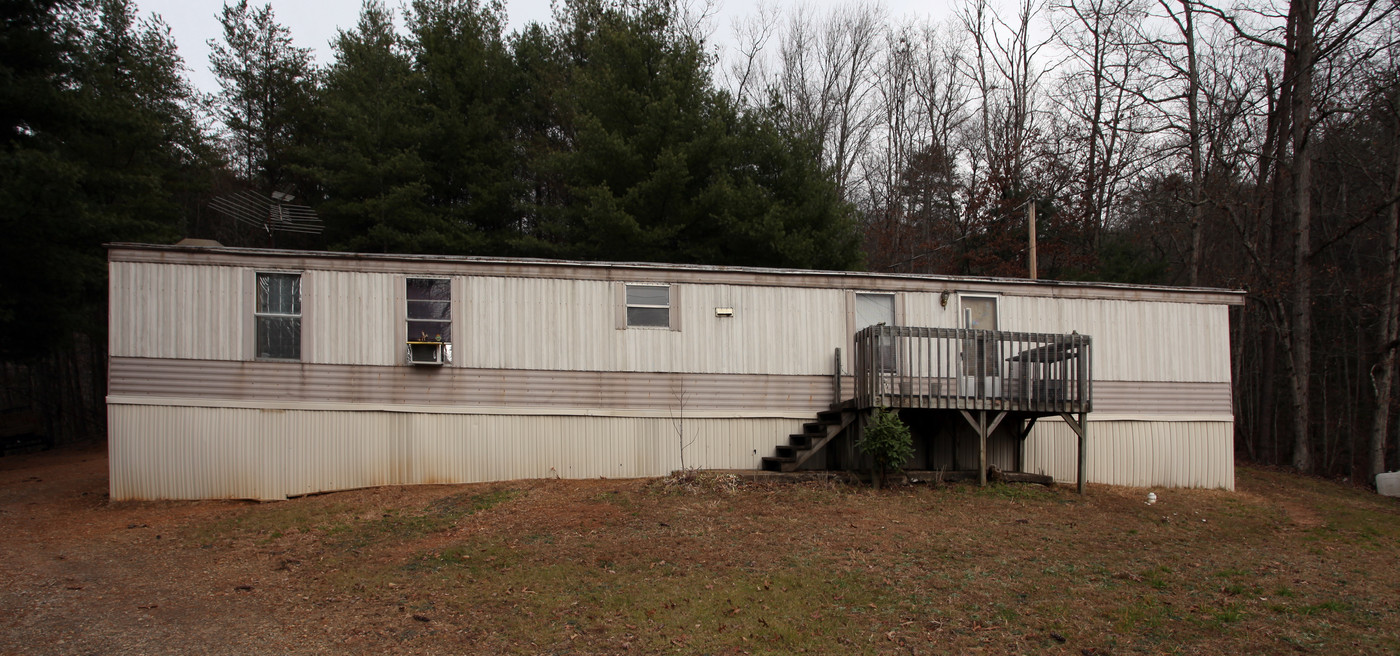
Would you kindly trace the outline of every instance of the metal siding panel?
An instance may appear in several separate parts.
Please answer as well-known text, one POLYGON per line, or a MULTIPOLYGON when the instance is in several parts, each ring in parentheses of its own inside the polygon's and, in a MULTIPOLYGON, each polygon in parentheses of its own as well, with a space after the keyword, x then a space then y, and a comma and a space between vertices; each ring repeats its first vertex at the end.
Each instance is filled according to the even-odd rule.
POLYGON ((109 337, 112 356, 153 357, 198 359, 239 359, 242 355, 241 277, 239 269, 225 267, 122 263, 113 263, 111 267, 109 337))
MULTIPOLYGON (((1092 421, 1088 422, 1088 482, 1133 486, 1195 487, 1233 489, 1233 422, 1143 421, 1092 421)), ((1077 437, 1063 421, 1042 420, 1036 424, 1025 445, 1025 471, 1048 474, 1063 482, 1075 481, 1077 437)))
MULTIPOLYGON (((465 407, 478 406, 674 410, 684 401, 687 409, 786 413, 820 411, 833 399, 828 376, 771 376, 752 374, 695 374, 497 370, 392 366, 328 365, 273 362, 236 362, 114 357, 109 362, 110 395, 214 400, 216 406, 228 400, 264 400, 283 404, 312 402, 465 407)), ((1165 383, 1102 381, 1095 386, 1095 409, 1098 414, 1200 416, 1230 416, 1230 387, 1224 383, 1165 383)))
MULTIPOLYGON (((680 467, 678 440, 672 420, 659 418, 562 417, 483 415, 443 415, 375 412, 303 411, 116 405, 109 406, 111 490, 112 499, 277 498, 308 493, 382 485, 457 483, 549 477, 577 478, 659 476, 680 467)), ((800 419, 693 419, 686 430, 697 439, 687 450, 687 465, 702 468, 758 468, 760 459, 801 425, 800 419)))
POLYGON ((1230 359, 1227 307, 1214 305, 1145 301, 1036 298, 1006 295, 1002 301, 1002 326, 1003 330, 1067 333, 1074 331, 1093 337, 1095 376, 1097 380, 1167 382, 1230 382, 1230 359))
MULTIPOLYGON (((457 367, 578 370, 583 371, 671 371, 705 373, 829 374, 831 350, 846 343, 844 290, 793 287, 683 283, 687 292, 678 296, 678 310, 685 318, 683 331, 616 330, 611 282, 546 278, 460 277, 459 325, 454 327, 457 367), (733 318, 713 317, 713 307, 735 307, 733 318)), ((1061 333, 1077 330, 1095 338, 1095 370, 1099 380, 1229 382, 1228 312, 1225 306, 1185 303, 1002 296, 1001 320, 1003 329, 1061 333)), ((244 268, 112 262, 111 343, 113 356, 242 360, 243 329, 248 309, 242 295, 244 268)), ((402 277, 380 273, 307 271, 306 315, 316 334, 307 336, 306 362, 361 364, 394 364, 399 350, 393 283, 402 277)), ((903 300, 907 323, 939 327, 956 325, 956 318, 938 304, 938 293, 906 292, 903 300)))
POLYGON ((462 275, 613 280, 637 277, 663 282, 776 286, 923 292, 955 287, 958 291, 1058 298, 1094 298, 1244 305, 1244 292, 1221 289, 1148 286, 1108 283, 934 275, 849 272, 680 264, 597 262, 468 256, 344 253, 218 247, 214 248, 124 243, 109 246, 110 261, 177 263, 242 267, 249 266, 443 276, 462 275))
POLYGON ((267 402, 271 407, 294 403, 323 403, 471 407, 526 407, 619 410, 679 411, 682 398, 688 410, 739 412, 771 412, 780 416, 807 415, 827 407, 832 400, 831 381, 826 376, 772 376, 733 374, 641 374, 621 372, 591 372, 488 370, 427 367, 381 367, 270 362, 233 362, 127 358, 112 358, 109 365, 110 379, 109 394, 114 396, 204 399, 216 406, 235 400, 267 402))
POLYGON ((956 300, 956 295, 950 288, 950 299, 947 307, 940 305, 941 292, 932 292, 920 293, 910 292, 902 295, 905 309, 905 325, 925 327, 950 328, 959 328, 955 306, 956 300))
POLYGON ((726 285, 686 284, 676 300, 683 327, 680 331, 653 329, 616 329, 613 282, 601 281, 523 278, 466 278, 466 335, 458 365, 467 367, 585 371, 720 373, 755 373, 797 375, 830 375, 831 353, 845 341, 843 291, 834 290, 726 285), (723 318, 714 316, 714 307, 734 307, 734 316, 723 318))
POLYGON ((401 341, 396 319, 395 284, 400 278, 386 274, 353 273, 324 271, 307 271, 303 312, 307 318, 306 325, 316 333, 305 335, 306 349, 303 355, 306 362, 338 364, 391 365, 396 363, 401 341))

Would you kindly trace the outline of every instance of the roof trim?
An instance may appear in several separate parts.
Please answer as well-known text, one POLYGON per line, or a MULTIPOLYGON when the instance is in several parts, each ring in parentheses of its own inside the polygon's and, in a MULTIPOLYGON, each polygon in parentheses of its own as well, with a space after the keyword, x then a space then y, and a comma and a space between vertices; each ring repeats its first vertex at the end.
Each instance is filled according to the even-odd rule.
POLYGON ((578 279, 779 286, 917 292, 984 292, 1040 297, 1128 300, 1234 305, 1244 305, 1245 291, 1228 289, 965 276, 831 271, 757 267, 631 262, 603 262, 481 256, 384 254, 205 246, 108 243, 109 262, 134 262, 216 266, 258 266, 364 272, 578 279))

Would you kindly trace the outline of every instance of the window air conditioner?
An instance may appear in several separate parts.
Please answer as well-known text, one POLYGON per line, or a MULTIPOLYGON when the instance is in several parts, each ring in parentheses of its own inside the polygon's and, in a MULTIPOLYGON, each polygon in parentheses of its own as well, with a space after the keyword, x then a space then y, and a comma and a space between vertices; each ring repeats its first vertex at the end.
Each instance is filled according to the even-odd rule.
POLYGON ((444 356, 445 348, 450 348, 439 342, 408 342, 408 359, 411 364, 418 365, 428 365, 441 366, 447 361, 444 356))

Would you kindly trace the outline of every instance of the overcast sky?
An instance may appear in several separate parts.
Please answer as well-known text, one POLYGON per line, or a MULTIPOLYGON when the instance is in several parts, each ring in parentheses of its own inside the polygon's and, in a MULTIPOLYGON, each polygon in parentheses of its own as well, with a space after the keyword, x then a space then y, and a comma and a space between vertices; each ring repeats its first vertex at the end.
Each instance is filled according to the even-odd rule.
MULTIPOLYGON (((192 80, 199 89, 208 92, 217 91, 217 81, 209 69, 207 40, 220 38, 221 31, 217 17, 224 3, 220 0, 135 0, 143 15, 158 13, 171 28, 192 80)), ((312 48, 317 65, 324 65, 331 60, 330 42, 339 29, 348 29, 356 24, 363 0, 271 0, 277 21, 288 28, 296 45, 312 48)), ((506 0, 511 31, 532 21, 545 22, 550 18, 550 0, 506 0)), ((955 0, 886 0, 882 3, 892 17, 936 15, 943 16, 955 0)), ((722 43, 729 38, 731 21, 754 10, 759 0, 717 0, 718 11, 712 40, 722 43)), ((852 3, 847 0, 806 0, 805 7, 822 7, 852 3)), ((788 6, 792 0, 768 0, 771 5, 788 6)), ((388 0, 385 4, 396 8, 398 0, 388 0)), ((254 5, 262 5, 267 0, 251 0, 254 5)))

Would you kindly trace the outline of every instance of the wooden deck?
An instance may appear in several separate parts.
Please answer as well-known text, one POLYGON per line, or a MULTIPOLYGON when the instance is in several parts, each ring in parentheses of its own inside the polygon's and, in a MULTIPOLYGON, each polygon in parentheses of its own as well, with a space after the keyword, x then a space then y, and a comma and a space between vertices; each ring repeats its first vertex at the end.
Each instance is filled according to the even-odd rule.
POLYGON ((837 405, 858 413, 875 407, 949 412, 962 418, 977 433, 979 444, 976 475, 981 485, 987 482, 987 440, 1004 421, 1015 427, 1019 438, 1024 440, 1039 417, 1059 416, 1078 436, 1077 489, 1085 491, 1087 413, 1092 410, 1092 342, 1089 336, 1078 334, 1050 334, 981 330, 874 325, 856 333, 853 376, 855 389, 850 400, 846 401, 837 375, 837 405))
POLYGON ((1072 335, 876 325, 861 330, 855 338, 853 402, 858 409, 871 407, 1015 412, 1043 416, 1089 413, 1092 403, 1091 340, 1088 335, 1072 335))

